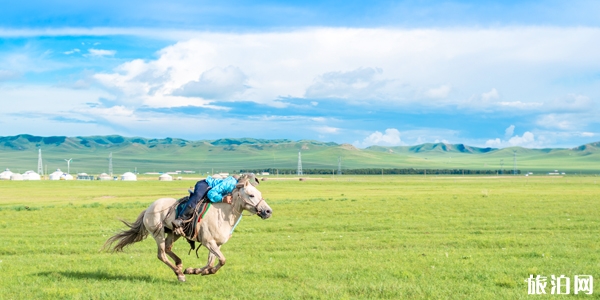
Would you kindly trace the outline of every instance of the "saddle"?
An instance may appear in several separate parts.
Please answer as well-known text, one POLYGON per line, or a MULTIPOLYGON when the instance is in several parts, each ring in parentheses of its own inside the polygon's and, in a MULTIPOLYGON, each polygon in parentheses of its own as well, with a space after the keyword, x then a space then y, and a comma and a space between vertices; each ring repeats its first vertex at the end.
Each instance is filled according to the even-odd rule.
MULTIPOLYGON (((188 240, 192 249, 196 248, 195 247, 194 242, 198 235, 199 225, 202 219, 210 207, 212 203, 205 197, 200 201, 199 201, 194 210, 192 217, 186 220, 183 220, 183 224, 182 229, 185 233, 184 237, 188 240)), ((185 196, 177 201, 175 208, 175 218, 179 218, 183 213, 185 209, 186 205, 189 200, 189 196, 185 196)))

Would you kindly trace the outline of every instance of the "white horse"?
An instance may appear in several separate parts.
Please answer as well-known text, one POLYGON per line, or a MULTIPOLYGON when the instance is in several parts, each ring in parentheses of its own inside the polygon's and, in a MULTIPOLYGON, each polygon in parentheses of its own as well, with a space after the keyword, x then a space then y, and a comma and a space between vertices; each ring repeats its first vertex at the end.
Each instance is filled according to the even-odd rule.
POLYGON ((246 178, 242 177, 232 194, 232 204, 220 203, 213 203, 204 216, 198 226, 200 226, 196 240, 206 247, 209 251, 207 265, 201 268, 187 268, 184 272, 181 259, 172 251, 172 245, 180 236, 173 233, 172 222, 175 218, 174 210, 177 200, 173 198, 162 198, 157 200, 138 216, 136 221, 132 223, 123 220, 121 221, 131 229, 121 231, 108 239, 103 248, 110 248, 114 242, 118 242, 111 251, 116 252, 122 251, 125 246, 144 240, 150 232, 158 245, 158 259, 170 267, 175 273, 179 281, 185 282, 185 274, 200 274, 205 275, 214 274, 225 264, 226 259, 220 250, 221 245, 225 244, 230 238, 232 230, 241 217, 244 210, 257 215, 264 219, 270 218, 272 210, 262 197, 261 192, 252 185, 246 178), (175 265, 168 260, 167 255, 174 259, 175 265), (215 266, 213 266, 216 257, 220 262, 215 266))

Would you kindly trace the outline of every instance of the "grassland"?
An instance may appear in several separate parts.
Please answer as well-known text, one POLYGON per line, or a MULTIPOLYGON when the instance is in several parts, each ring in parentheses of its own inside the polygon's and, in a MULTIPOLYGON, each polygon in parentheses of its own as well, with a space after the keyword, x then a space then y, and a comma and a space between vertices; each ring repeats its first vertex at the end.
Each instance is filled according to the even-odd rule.
MULTIPOLYGON (((181 197, 194 181, 83 182, 79 181, 0 182, 0 229, 2 233, 0 248, 0 299, 157 299, 161 298, 256 299, 348 298, 469 299, 527 299, 527 287, 524 281, 530 274, 574 276, 580 274, 594 275, 598 286, 600 264, 600 179, 596 177, 486 177, 388 176, 354 177, 311 177, 305 182, 294 180, 267 180, 259 186, 275 214, 268 221, 246 216, 227 245, 222 246, 228 263, 217 275, 203 277, 189 276, 186 283, 179 283, 171 271, 156 258, 155 245, 152 239, 133 245, 120 255, 98 252, 104 241, 122 226, 116 218, 133 219, 155 199, 164 196, 181 197)), ((185 267, 205 265, 206 249, 200 249, 200 259, 186 255, 188 243, 181 241, 175 244, 175 251, 183 256, 185 267)), ((590 298, 600 299, 600 292, 596 290, 590 298)))

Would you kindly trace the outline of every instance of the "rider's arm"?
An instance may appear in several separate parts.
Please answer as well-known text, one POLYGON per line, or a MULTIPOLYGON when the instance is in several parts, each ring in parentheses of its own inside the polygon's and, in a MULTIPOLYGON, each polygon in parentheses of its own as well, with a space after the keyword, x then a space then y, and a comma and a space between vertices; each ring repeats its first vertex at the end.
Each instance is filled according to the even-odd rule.
POLYGON ((218 185, 208 191, 207 195, 209 200, 214 203, 216 202, 220 202, 222 201, 222 197, 221 193, 216 189, 220 186, 218 185))
POLYGON ((223 196, 224 196, 232 192, 237 182, 235 179, 231 178, 225 178, 227 179, 223 180, 213 187, 209 191, 207 195, 210 201, 213 202, 220 202, 223 200, 223 196))

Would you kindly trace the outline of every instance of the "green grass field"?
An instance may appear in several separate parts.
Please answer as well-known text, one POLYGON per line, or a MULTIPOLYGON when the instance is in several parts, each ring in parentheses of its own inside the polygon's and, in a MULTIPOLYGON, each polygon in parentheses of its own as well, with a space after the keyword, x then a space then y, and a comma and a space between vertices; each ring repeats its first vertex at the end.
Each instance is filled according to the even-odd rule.
MULTIPOLYGON (((273 218, 244 217, 230 241, 222 248, 228 263, 215 275, 205 277, 188 275, 186 283, 180 283, 169 269, 157 259, 155 243, 151 238, 127 248, 125 253, 112 254, 99 251, 105 240, 123 226, 116 218, 132 220, 154 200, 162 196, 181 197, 195 182, 191 180, 164 182, 150 180, 134 182, 62 181, 20 182, 0 181, 0 226, 2 241, 0 245, 0 299, 206 299, 300 299, 304 298, 473 299, 516 299, 528 297, 526 279, 531 274, 550 275, 594 275, 597 287, 600 283, 600 179, 596 177, 492 177, 382 176, 360 177, 312 177, 303 182, 295 180, 267 180, 259 188, 274 211, 273 218)), ((206 264, 206 249, 200 249, 200 259, 187 255, 188 244, 178 240, 174 249, 184 259, 184 267, 206 264)), ((578 295, 583 298, 600 299, 600 290, 591 295, 578 295)), ((550 294, 550 282, 545 292, 550 294)))

